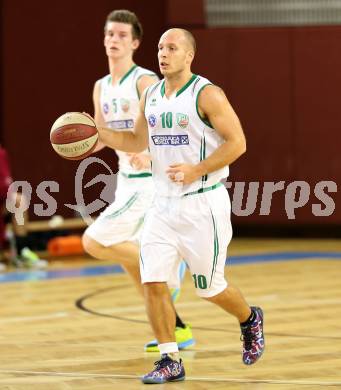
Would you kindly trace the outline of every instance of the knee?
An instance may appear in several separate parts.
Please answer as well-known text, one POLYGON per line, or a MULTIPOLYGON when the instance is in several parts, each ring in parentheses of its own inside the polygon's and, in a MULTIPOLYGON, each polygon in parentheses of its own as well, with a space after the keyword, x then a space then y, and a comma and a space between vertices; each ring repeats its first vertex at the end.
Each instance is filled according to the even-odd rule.
POLYGON ((85 251, 87 253, 94 257, 96 257, 100 248, 100 246, 96 241, 91 238, 85 233, 82 237, 82 244, 85 251))
POLYGON ((217 295, 213 295, 215 296, 204 297, 200 297, 205 300, 213 303, 217 303, 218 301, 217 295))
POLYGON ((169 290, 166 282, 148 282, 143 284, 144 291, 146 296, 153 297, 160 297, 165 295, 169 295, 169 290))
POLYGON ((227 294, 227 288, 217 293, 216 291, 212 291, 212 292, 205 295, 201 295, 201 299, 202 298, 208 301, 219 305, 222 300, 223 302, 225 298, 226 300, 227 294))

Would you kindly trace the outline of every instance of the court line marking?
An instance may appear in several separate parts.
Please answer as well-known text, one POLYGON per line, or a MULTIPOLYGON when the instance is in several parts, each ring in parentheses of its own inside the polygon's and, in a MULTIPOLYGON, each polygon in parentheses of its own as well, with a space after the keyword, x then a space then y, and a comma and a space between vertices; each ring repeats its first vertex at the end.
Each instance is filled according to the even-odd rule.
MULTIPOLYGON (((80 310, 92 315, 103 317, 110 318, 122 321, 132 322, 135 323, 148 324, 148 320, 137 319, 127 317, 119 315, 104 313, 90 308, 85 305, 85 302, 87 299, 95 297, 103 293, 105 293, 111 290, 119 290, 123 286, 112 287, 103 288, 87 294, 79 298, 75 302, 75 306, 80 310)), ((316 339, 328 340, 333 339, 339 340, 341 338, 340 336, 300 335, 294 335, 279 333, 270 333, 273 335, 287 337, 301 338, 316 339)), ((236 331, 225 329, 213 328, 196 326, 191 329, 199 330, 224 332, 229 333, 236 333, 236 331)), ((198 300, 198 305, 201 304, 198 300)))
MULTIPOLYGON (((265 379, 258 379, 226 378, 222 377, 222 378, 217 377, 213 378, 207 377, 186 377, 186 381, 216 382, 239 383, 255 383, 274 384, 318 386, 341 386, 341 381, 319 381, 297 380, 287 380, 265 379)), ((69 377, 92 378, 102 378, 125 379, 140 379, 141 377, 136 375, 118 374, 100 374, 88 373, 66 372, 31 371, 21 370, 0 370, 0 374, 15 374, 37 376, 41 375, 44 376, 60 376, 69 377)))
POLYGON ((66 312, 56 312, 58 313, 53 313, 49 315, 39 315, 35 316, 19 317, 2 318, 0 321, 1 324, 6 323, 20 322, 27 321, 33 321, 46 320, 56 318, 63 318, 68 316, 70 315, 66 312))
MULTIPOLYGON (((108 275, 125 272, 117 263, 112 265, 92 265, 74 269, 75 268, 48 270, 29 270, 27 271, 21 270, 0 274, 0 283, 6 283, 47 280, 62 279, 78 277, 91 277, 103 275, 108 275)), ((322 259, 341 261, 341 252, 334 251, 326 252, 316 252, 299 251, 295 252, 285 251, 280 251, 278 252, 270 252, 254 254, 248 254, 228 256, 226 260, 226 265, 236 265, 258 263, 265 263, 281 261, 307 260, 322 259)))

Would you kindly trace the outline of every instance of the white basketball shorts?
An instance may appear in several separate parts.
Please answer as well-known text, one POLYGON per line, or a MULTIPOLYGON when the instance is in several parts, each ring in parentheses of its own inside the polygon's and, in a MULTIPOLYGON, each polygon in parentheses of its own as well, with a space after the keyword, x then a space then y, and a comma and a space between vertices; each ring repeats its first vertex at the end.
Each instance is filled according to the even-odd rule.
POLYGON ((100 244, 106 247, 126 241, 130 241, 138 243, 144 219, 147 209, 151 206, 154 196, 154 186, 152 177, 127 178, 118 173, 117 182, 117 188, 115 192, 115 201, 107 207, 90 226, 86 229, 85 233, 94 240, 100 244))
POLYGON ((232 229, 230 219, 231 206, 228 194, 224 186, 220 185, 215 189, 178 198, 164 197, 155 197, 155 201, 147 213, 141 236, 140 263, 140 268, 142 283, 155 282, 169 282, 172 278, 180 260, 184 259, 189 267, 197 294, 202 297, 212 297, 223 291, 228 286, 224 276, 227 247, 232 237, 232 229))

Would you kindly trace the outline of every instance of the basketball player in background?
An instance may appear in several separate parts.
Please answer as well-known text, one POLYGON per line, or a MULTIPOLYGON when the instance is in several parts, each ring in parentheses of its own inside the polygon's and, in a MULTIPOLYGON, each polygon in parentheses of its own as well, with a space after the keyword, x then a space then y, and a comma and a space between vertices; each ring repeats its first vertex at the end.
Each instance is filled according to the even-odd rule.
POLYGON ((224 274, 226 251, 232 236, 230 217, 230 202, 227 191, 220 181, 228 175, 228 166, 246 151, 246 141, 238 118, 222 90, 211 84, 206 78, 192 74, 191 65, 196 49, 195 40, 191 33, 182 29, 170 29, 161 36, 158 48, 159 68, 165 79, 148 88, 141 99, 139 116, 136 121, 134 133, 117 132, 113 134, 107 129, 99 127, 100 139, 108 146, 129 152, 140 152, 149 145, 153 165, 152 169, 156 190, 155 201, 147 213, 141 239, 140 263, 141 277, 144 285, 147 313, 159 345, 161 359, 155 363, 155 368, 141 379, 145 383, 163 383, 185 379, 185 371, 174 336, 175 318, 167 285, 167 275, 181 258, 185 258, 192 275, 197 295, 219 306, 239 321, 243 341, 242 356, 243 363, 250 366, 259 359, 264 350, 263 313, 259 307, 249 307, 239 289, 225 281, 224 274))
MULTIPOLYGON (((46 268, 48 264, 46 260, 40 259, 38 255, 30 249, 32 241, 27 228, 29 218, 27 209, 24 214, 24 224, 18 224, 16 220, 15 215, 10 213, 6 208, 6 201, 11 204, 15 204, 15 208, 19 208, 22 203, 27 203, 27 200, 23 193, 19 192, 13 192, 9 191, 10 186, 13 181, 8 156, 4 147, 0 145, 0 251, 4 255, 7 238, 5 232, 6 222, 11 223, 12 233, 13 237, 10 238, 10 249, 7 256, 2 256, 16 267, 37 268, 46 268)), ((0 263, 0 271, 5 270, 5 266, 0 263)))
MULTIPOLYGON (((154 195, 154 185, 152 180, 150 156, 147 150, 140 153, 129 154, 117 151, 119 162, 119 169, 114 202, 105 209, 93 224, 88 227, 83 236, 83 245, 86 252, 97 259, 117 261, 133 279, 139 291, 143 294, 139 266, 139 252, 138 239, 146 211, 151 205, 154 195)), ((136 65, 133 61, 133 54, 140 44, 142 37, 142 27, 135 14, 127 10, 115 10, 109 14, 105 22, 104 35, 104 45, 109 64, 109 74, 95 83, 93 94, 95 121, 102 126, 110 128, 112 132, 119 130, 130 132, 134 129, 134 123, 139 110, 139 99, 145 88, 158 81, 157 75, 153 72, 136 65)), ((194 344, 191 328, 183 323, 176 313, 176 328, 175 335, 179 348, 183 349, 194 344)), ((178 272, 185 273, 185 266, 183 263, 178 270, 174 270, 168 285, 176 287, 172 291, 174 300, 179 292, 179 277, 178 272)), ((154 340, 145 345, 145 352, 158 351, 158 342, 154 340)), ((106 145, 102 144, 96 150, 106 145)))

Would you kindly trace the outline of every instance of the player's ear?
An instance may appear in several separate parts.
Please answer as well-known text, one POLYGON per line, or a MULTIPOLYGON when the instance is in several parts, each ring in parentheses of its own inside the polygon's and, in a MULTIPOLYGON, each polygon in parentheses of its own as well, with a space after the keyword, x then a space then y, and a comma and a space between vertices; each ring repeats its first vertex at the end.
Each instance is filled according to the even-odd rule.
POLYGON ((132 43, 132 47, 134 51, 135 50, 139 47, 140 43, 141 42, 137 39, 134 39, 132 43))
POLYGON ((189 64, 192 63, 192 62, 194 58, 194 52, 193 50, 189 50, 187 53, 187 60, 189 64))

